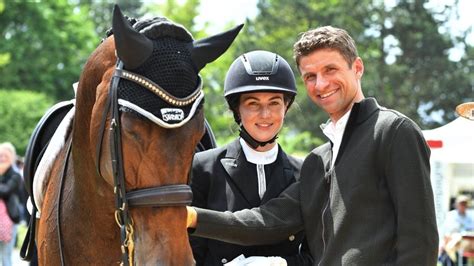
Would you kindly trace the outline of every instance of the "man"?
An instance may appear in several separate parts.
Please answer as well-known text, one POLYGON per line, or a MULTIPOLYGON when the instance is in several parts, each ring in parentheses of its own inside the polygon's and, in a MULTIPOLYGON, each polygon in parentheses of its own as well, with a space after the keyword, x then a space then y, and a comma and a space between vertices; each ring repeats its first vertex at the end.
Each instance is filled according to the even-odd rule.
POLYGON ((278 197, 255 209, 221 213, 196 208, 197 213, 189 207, 190 228, 197 217, 197 225, 194 235, 239 243, 254 244, 274 243, 300 230, 305 230, 309 246, 315 265, 436 265, 438 239, 432 190, 430 182, 429 150, 418 126, 400 113, 379 106, 374 98, 365 99, 361 85, 364 66, 362 59, 358 55, 354 41, 345 30, 327 26, 314 29, 304 33, 294 46, 294 55, 309 97, 328 114, 330 119, 322 128, 329 142, 313 150, 304 161, 301 171, 301 179, 287 189, 278 197))

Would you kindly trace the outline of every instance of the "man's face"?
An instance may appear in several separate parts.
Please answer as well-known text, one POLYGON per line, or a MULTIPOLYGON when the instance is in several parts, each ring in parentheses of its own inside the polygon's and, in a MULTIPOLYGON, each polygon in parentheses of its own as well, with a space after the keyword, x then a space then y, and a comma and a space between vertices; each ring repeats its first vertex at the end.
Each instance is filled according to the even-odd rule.
POLYGON ((460 202, 457 204, 458 210, 460 213, 464 214, 466 210, 468 203, 464 201, 462 202, 460 202))
POLYGON ((360 82, 364 68, 362 60, 358 58, 353 62, 351 67, 349 67, 343 56, 336 50, 330 49, 321 49, 315 51, 308 55, 300 58, 299 67, 308 95, 312 101, 323 109, 330 116, 331 120, 335 122, 345 114, 352 107, 353 103, 361 101, 364 97, 361 89, 360 82))

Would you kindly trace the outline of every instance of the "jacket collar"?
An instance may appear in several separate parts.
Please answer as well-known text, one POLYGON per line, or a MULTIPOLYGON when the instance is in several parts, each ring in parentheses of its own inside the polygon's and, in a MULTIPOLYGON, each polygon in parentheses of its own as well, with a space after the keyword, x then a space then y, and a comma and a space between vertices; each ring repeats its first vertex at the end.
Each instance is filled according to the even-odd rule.
POLYGON ((256 169, 252 167, 245 167, 249 164, 246 159, 238 138, 227 145, 227 151, 225 157, 220 160, 222 165, 229 176, 232 183, 234 183, 240 192, 247 201, 250 207, 261 205, 259 204, 279 195, 281 191, 294 181, 293 170, 285 153, 284 153, 280 147, 276 161, 277 162, 272 172, 272 177, 267 184, 267 189, 261 201, 258 195, 258 189, 256 180, 248 180, 256 176, 256 169), (285 175, 282 179, 281 175, 285 175))
POLYGON ((341 144, 335 163, 335 165, 337 164, 345 149, 348 144, 353 132, 357 126, 363 123, 376 112, 382 108, 378 104, 375 98, 366 98, 361 101, 354 104, 351 110, 351 113, 344 132, 341 144))
POLYGON ((227 151, 225 157, 220 160, 222 165, 227 173, 229 177, 229 182, 234 184, 238 191, 234 191, 234 193, 240 193, 247 202, 248 206, 252 206, 259 205, 260 199, 258 196, 258 189, 254 180, 250 180, 248 179, 255 175, 255 169, 244 166, 249 163, 247 162, 239 141, 239 137, 227 146, 227 151))
POLYGON ((348 123, 350 123, 353 125, 358 125, 362 123, 368 119, 373 113, 381 109, 381 107, 377 102, 375 98, 366 98, 361 101, 357 103, 354 103, 348 123), (352 119, 352 124, 351 122, 352 119))

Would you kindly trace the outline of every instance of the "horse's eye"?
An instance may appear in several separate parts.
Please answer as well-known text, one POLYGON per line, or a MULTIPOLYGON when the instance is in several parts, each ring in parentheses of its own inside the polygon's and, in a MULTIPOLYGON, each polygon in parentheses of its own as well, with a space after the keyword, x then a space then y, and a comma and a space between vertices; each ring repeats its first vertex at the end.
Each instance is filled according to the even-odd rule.
POLYGON ((137 126, 136 123, 141 121, 132 114, 128 113, 125 114, 122 114, 121 125, 124 137, 130 138, 138 142, 142 141, 142 139, 140 135, 137 130, 137 126))
POLYGON ((141 142, 142 138, 141 137, 136 131, 132 130, 128 130, 124 128, 123 133, 124 131, 125 136, 124 137, 130 138, 137 142, 141 142))

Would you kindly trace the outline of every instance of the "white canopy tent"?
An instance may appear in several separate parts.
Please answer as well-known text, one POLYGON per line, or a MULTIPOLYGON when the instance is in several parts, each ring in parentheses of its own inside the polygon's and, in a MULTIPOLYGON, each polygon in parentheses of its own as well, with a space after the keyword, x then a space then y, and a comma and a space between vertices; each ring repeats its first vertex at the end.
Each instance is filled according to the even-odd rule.
POLYGON ((438 226, 442 226, 445 215, 449 210, 450 198, 455 196, 461 190, 470 191, 474 191, 474 121, 463 117, 458 117, 457 119, 445 125, 435 129, 423 131, 424 136, 431 149, 431 179, 435 200, 435 204, 438 226), (459 171, 461 164, 463 171, 459 171))
POLYGON ((463 117, 458 117, 457 119, 445 125, 435 129, 423 131, 424 136, 430 145, 432 153, 431 156, 432 160, 448 163, 470 163, 474 164, 474 121, 463 117))

